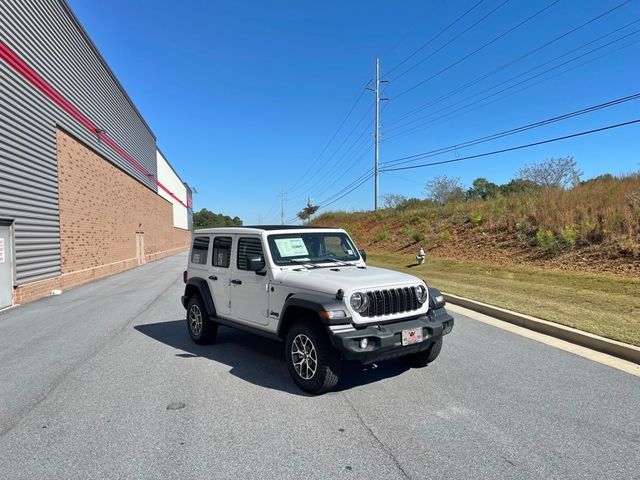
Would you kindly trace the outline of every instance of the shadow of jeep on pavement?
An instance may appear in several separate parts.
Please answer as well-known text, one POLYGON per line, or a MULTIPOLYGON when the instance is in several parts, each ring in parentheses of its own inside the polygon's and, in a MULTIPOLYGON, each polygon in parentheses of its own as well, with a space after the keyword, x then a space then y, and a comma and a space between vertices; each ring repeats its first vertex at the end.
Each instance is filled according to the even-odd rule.
MULTIPOLYGON (((201 357, 229 366, 231 374, 243 380, 262 387, 281 391, 295 395, 312 396, 297 388, 287 370, 284 358, 284 343, 244 332, 220 325, 214 344, 206 346, 195 344, 189 336, 185 319, 180 319, 134 326, 135 330, 151 338, 183 352, 175 355, 185 359, 201 357)), ((333 391, 338 392, 400 375, 409 369, 405 364, 397 359, 382 362, 379 366, 369 365, 363 366, 356 362, 344 362, 341 379, 333 391)))

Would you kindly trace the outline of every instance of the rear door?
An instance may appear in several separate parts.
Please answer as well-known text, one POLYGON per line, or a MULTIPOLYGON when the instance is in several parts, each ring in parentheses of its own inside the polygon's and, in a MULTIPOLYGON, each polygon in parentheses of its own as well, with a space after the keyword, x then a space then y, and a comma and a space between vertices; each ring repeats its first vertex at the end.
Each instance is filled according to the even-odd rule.
POLYGON ((232 254, 233 237, 230 235, 222 235, 213 237, 211 265, 207 279, 211 293, 212 293, 217 314, 225 316, 230 314, 230 270, 232 254))
POLYGON ((211 245, 211 238, 207 235, 198 235, 193 238, 191 250, 189 256, 188 270, 189 274, 189 278, 196 277, 206 279, 209 274, 210 255, 211 245))
POLYGON ((248 262, 247 257, 251 255, 259 255, 265 259, 261 237, 257 236, 242 236, 238 235, 236 243, 235 260, 231 273, 231 315, 234 320, 244 323, 264 326, 269 323, 268 310, 268 275, 260 275, 255 272, 248 270, 248 262))

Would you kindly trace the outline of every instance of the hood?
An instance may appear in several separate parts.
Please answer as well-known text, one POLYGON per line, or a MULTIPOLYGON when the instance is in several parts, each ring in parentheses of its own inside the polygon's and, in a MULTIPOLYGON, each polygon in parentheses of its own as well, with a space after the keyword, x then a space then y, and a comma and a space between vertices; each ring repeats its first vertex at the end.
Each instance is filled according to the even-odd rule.
POLYGON ((374 267, 359 268, 355 267, 337 267, 321 268, 297 271, 292 270, 280 271, 275 277, 275 282, 278 283, 333 295, 341 288, 345 294, 356 291, 376 290, 411 285, 417 285, 423 283, 421 279, 411 275, 386 269, 374 267))

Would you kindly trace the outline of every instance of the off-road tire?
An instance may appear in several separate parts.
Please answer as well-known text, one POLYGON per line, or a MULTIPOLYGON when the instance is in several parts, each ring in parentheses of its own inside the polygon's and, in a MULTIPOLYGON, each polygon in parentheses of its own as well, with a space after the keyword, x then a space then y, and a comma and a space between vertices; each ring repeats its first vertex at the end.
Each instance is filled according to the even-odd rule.
POLYGON ((424 367, 435 360, 439 355, 442 349, 443 339, 441 337, 428 348, 425 350, 401 357, 404 362, 409 366, 413 368, 420 368, 424 367))
MULTIPOLYGON (((333 388, 338 382, 341 373, 342 363, 340 355, 332 346, 324 330, 317 320, 306 318, 295 322, 287 333, 285 347, 285 358, 290 375, 299 388, 306 392, 313 394, 321 394, 333 388), (295 351, 300 351, 305 342, 309 342, 313 349, 308 348, 308 358, 312 358, 315 351, 316 367, 311 376, 309 370, 299 373, 294 364, 294 357, 299 363, 302 357, 295 351)), ((309 361, 308 366, 314 363, 309 361)))
POLYGON ((218 324, 210 319, 205 308, 202 300, 199 295, 194 295, 190 297, 187 305, 186 322, 189 335, 196 344, 211 344, 215 340, 218 329, 218 324))

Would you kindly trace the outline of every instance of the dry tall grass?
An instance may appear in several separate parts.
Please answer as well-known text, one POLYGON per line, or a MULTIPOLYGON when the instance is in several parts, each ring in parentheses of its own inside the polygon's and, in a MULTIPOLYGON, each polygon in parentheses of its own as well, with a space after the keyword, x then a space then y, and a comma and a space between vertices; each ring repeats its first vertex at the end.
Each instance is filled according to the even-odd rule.
POLYGON ((640 175, 636 174, 616 178, 607 176, 586 182, 571 189, 538 189, 487 199, 436 205, 429 201, 411 202, 394 209, 386 209, 375 212, 328 212, 316 218, 312 224, 338 226, 348 229, 359 244, 380 251, 389 250, 398 244, 409 245, 421 242, 457 245, 459 249, 465 247, 465 240, 471 236, 493 237, 500 239, 498 243, 536 252, 547 258, 573 251, 601 249, 602 258, 630 258, 637 262, 640 257, 640 175))

